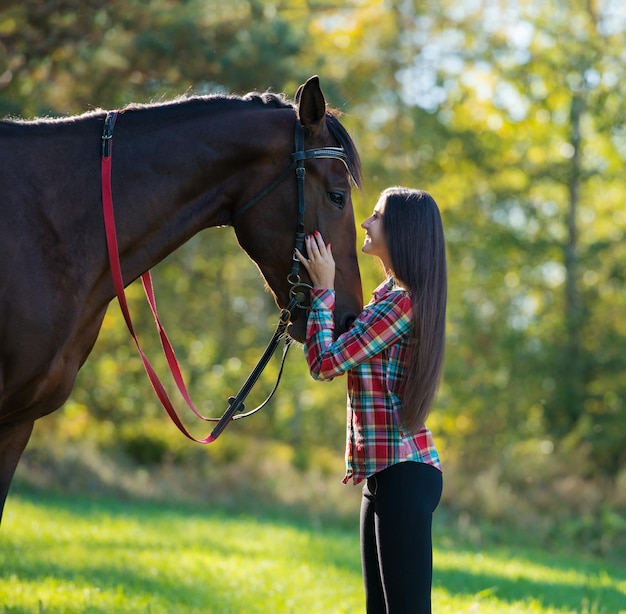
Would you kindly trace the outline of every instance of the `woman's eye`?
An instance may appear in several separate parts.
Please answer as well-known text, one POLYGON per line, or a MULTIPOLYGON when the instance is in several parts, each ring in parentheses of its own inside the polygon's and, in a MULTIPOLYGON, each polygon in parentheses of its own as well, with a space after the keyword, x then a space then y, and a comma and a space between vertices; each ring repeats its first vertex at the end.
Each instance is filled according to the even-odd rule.
POLYGON ((327 194, 329 199, 336 207, 341 208, 345 207, 344 195, 339 192, 328 192, 327 194))

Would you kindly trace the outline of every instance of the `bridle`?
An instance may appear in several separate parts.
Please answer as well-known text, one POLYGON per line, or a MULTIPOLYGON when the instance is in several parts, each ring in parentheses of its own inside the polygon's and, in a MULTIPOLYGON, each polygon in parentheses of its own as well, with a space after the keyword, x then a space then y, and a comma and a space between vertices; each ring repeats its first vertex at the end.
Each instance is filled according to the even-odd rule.
POLYGON ((172 346, 158 316, 150 271, 145 272, 141 277, 146 297, 152 311, 168 366, 181 394, 194 414, 203 421, 217 422, 210 435, 203 439, 197 439, 191 435, 181 421, 164 387, 140 346, 132 322, 125 294, 116 235, 111 186, 112 136, 119 111, 109 111, 106 116, 102 136, 102 148, 101 171, 103 210, 109 260, 114 286, 123 316, 142 360, 146 372, 163 407, 179 430, 188 438, 199 443, 211 443, 220 435, 230 421, 250 416, 264 407, 271 399, 278 387, 291 340, 285 333, 291 319, 296 309, 308 309, 306 302, 306 292, 312 288, 300 278, 300 262, 295 255, 295 249, 304 252, 305 232, 304 218, 306 206, 305 195, 305 160, 327 158, 340 160, 356 185, 356 180, 349 167, 348 156, 343 147, 322 147, 308 150, 304 150, 304 130, 299 118, 295 120, 294 147, 291 163, 283 172, 259 193, 233 214, 233 220, 239 217, 268 195, 295 170, 298 190, 298 212, 295 236, 295 246, 291 269, 287 277, 290 288, 288 305, 280 311, 277 328, 257 364, 235 397, 228 398, 228 407, 219 419, 205 417, 195 408, 186 387, 172 346), (284 339, 284 347, 276 382, 268 397, 256 408, 246 413, 244 401, 274 353, 281 339, 284 339))
POLYGON ((295 237, 295 246, 291 270, 287 277, 290 287, 289 294, 290 302, 286 309, 292 314, 294 308, 308 309, 305 303, 306 297, 302 289, 310 290, 311 286, 300 279, 300 262, 295 255, 295 248, 303 254, 304 250, 305 232, 304 218, 306 205, 305 196, 305 182, 306 170, 304 164, 305 160, 327 158, 341 160, 356 186, 357 182, 349 168, 348 156, 343 147, 336 147, 328 146, 308 150, 304 150, 304 130, 300 121, 296 118, 294 134, 294 151, 291 164, 273 181, 257 195, 250 200, 233 215, 233 220, 241 216, 283 182, 291 172, 295 170, 298 190, 298 213, 295 237), (290 306, 295 298, 295 306, 290 306))

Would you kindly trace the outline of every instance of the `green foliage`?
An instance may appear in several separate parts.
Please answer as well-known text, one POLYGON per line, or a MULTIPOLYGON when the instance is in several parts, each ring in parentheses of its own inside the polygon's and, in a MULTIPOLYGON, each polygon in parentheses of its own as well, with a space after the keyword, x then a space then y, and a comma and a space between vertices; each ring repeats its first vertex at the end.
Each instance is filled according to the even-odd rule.
POLYGON ((240 0, 207 4, 199 0, 181 3, 170 0, 147 1, 141 0, 90 1, 64 0, 43 3, 27 0, 0 13, 0 86, 5 92, 0 105, 0 112, 26 116, 82 112, 94 106, 113 107, 134 101, 143 101, 179 95, 192 88, 198 93, 221 92, 245 92, 255 89, 265 89, 268 83, 283 83, 293 76, 294 57, 301 51, 303 32, 262 4, 240 0))
POLYGON ((165 459, 168 453, 169 448, 168 443, 165 439, 149 434, 138 432, 133 428, 130 433, 121 435, 120 442, 124 451, 133 462, 140 465, 157 465, 162 463, 165 459))

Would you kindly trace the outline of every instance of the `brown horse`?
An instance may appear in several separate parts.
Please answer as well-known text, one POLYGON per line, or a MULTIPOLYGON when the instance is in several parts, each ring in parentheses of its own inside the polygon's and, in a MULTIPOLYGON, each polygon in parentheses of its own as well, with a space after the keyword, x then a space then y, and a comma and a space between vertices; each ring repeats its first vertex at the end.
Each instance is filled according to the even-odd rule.
MULTIPOLYGON (((336 159, 306 159, 306 196, 305 233, 319 229, 327 241, 332 241, 337 268, 336 329, 342 332, 362 308, 362 290, 356 255, 356 237, 349 176, 361 180, 360 160, 351 138, 333 113, 328 111, 316 76, 300 87, 294 103, 273 94, 250 94, 243 97, 191 97, 164 104, 126 106, 117 117, 111 174, 121 265, 126 286, 204 228, 233 225, 240 244, 257 265, 281 309, 289 302, 289 282, 296 228, 298 192, 294 173, 264 193, 292 161, 295 122, 303 124, 306 148, 343 147, 347 155, 347 165, 336 159)), ((108 304, 115 297, 105 242, 100 178, 101 140, 106 112, 98 111, 66 119, 0 122, 0 517, 14 472, 37 419, 58 409, 68 398, 78 372, 96 341, 108 304)), ((307 311, 295 310, 288 333, 297 340, 303 341, 307 311)))

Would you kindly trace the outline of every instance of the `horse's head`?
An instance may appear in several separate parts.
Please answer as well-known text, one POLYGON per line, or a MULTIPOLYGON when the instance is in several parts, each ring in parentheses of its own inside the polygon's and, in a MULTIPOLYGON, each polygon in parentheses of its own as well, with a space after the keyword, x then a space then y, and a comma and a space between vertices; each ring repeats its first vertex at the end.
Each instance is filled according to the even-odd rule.
POLYGON ((304 342, 309 298, 307 287, 311 282, 305 270, 301 268, 296 279, 293 273, 293 256, 298 226, 298 192, 295 168, 289 169, 289 155, 294 151, 294 119, 303 126, 304 152, 323 151, 304 161, 305 179, 304 233, 309 234, 318 229, 327 243, 331 241, 333 255, 336 262, 336 281, 335 329, 337 334, 344 332, 362 309, 362 289, 357 259, 355 222, 351 194, 351 178, 357 186, 361 176, 360 160, 352 140, 335 115, 326 110, 326 103, 317 77, 312 77, 298 89, 293 107, 297 116, 280 122, 283 135, 275 151, 265 155, 278 158, 269 165, 265 159, 265 185, 271 188, 267 194, 261 189, 261 199, 254 198, 235 216, 233 223, 239 242, 259 267, 280 308, 288 306, 294 282, 304 282, 297 290, 304 289, 305 301, 301 308, 294 309, 289 330, 290 337, 304 342), (345 161, 333 156, 342 147, 345 161), (324 148, 330 148, 331 157, 324 157, 324 148), (288 173, 284 179, 280 179, 282 170, 288 173))

